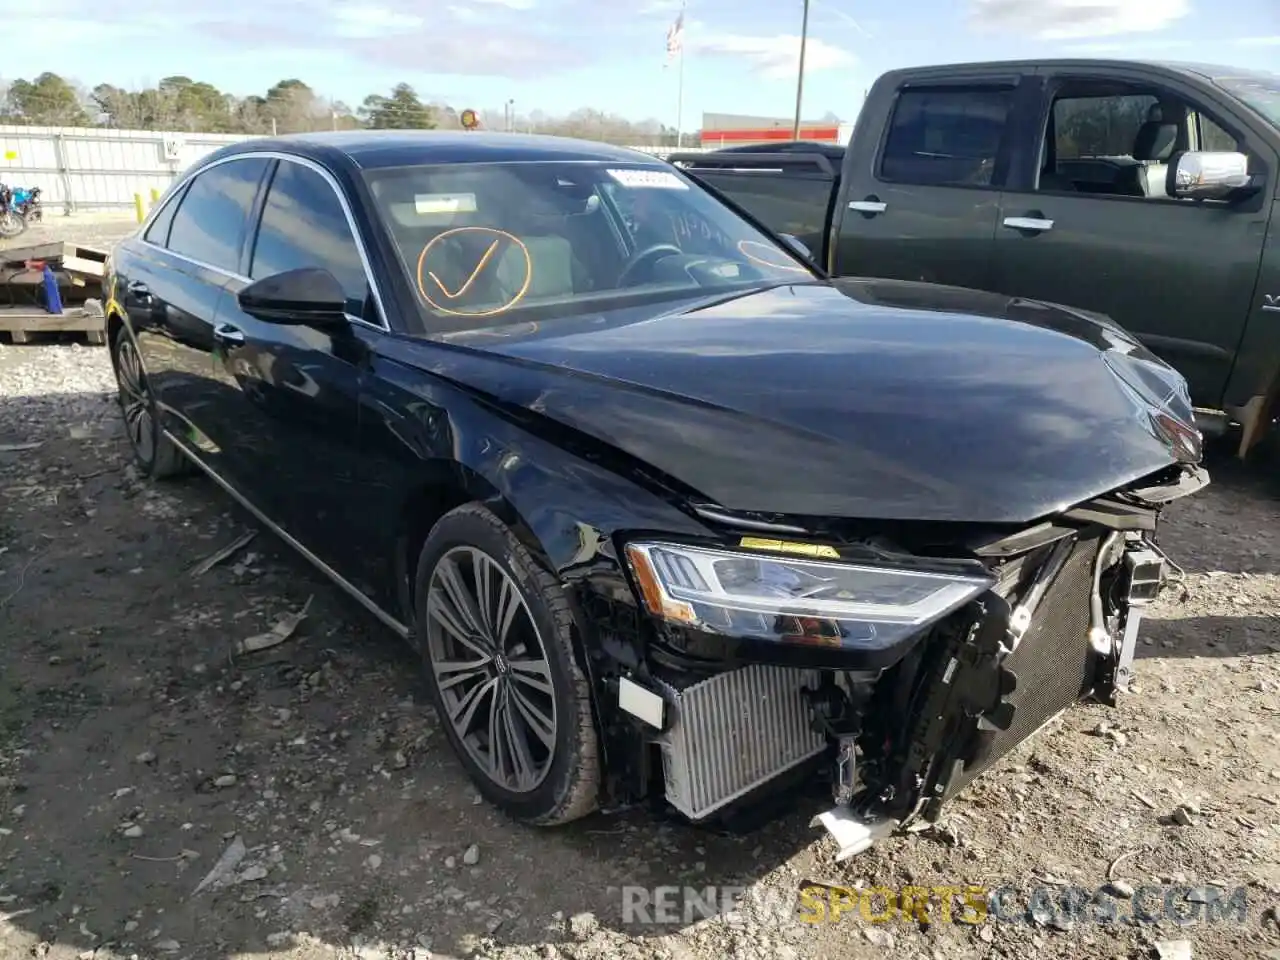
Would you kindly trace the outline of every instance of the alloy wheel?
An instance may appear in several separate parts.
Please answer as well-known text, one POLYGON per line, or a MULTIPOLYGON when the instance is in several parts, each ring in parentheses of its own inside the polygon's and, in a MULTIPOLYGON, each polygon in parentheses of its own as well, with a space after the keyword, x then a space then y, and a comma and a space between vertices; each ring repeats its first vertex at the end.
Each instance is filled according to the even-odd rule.
POLYGON ((556 738, 556 703, 550 666, 543 642, 522 594, 511 576, 490 556, 474 546, 456 546, 444 553, 432 572, 426 599, 426 650, 448 721, 472 758, 494 784, 512 792, 527 793, 544 781, 554 759, 556 738))
POLYGON ((119 399, 129 439, 139 459, 147 466, 153 462, 155 454, 155 435, 151 402, 145 376, 137 349, 128 335, 122 333, 118 340, 116 355, 116 371, 119 399))

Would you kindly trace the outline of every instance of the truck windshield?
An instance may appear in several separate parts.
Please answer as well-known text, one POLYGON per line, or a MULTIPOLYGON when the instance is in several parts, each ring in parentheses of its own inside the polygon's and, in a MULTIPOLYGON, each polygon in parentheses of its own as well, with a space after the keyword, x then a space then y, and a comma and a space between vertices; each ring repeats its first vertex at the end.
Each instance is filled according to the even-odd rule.
POLYGON ((780 282, 810 282, 816 275, 798 256, 752 226, 696 184, 666 164, 540 161, 429 165, 368 170, 365 175, 376 208, 394 242, 418 300, 427 330, 462 330, 493 324, 576 316, 624 307, 720 296, 780 282))
POLYGON ((1280 75, 1270 75, 1260 74, 1248 77, 1228 78, 1216 78, 1215 83, 1265 117, 1280 129, 1280 75))

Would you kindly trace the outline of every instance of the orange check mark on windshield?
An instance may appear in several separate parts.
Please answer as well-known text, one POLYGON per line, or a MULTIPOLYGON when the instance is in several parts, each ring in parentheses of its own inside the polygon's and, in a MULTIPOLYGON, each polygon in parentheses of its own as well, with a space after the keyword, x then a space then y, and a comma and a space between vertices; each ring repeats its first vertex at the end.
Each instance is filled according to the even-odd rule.
POLYGON ((433 271, 428 271, 428 274, 446 297, 455 299, 465 294, 488 263, 499 245, 499 239, 494 239, 479 261, 466 281, 455 291, 451 292, 433 271))

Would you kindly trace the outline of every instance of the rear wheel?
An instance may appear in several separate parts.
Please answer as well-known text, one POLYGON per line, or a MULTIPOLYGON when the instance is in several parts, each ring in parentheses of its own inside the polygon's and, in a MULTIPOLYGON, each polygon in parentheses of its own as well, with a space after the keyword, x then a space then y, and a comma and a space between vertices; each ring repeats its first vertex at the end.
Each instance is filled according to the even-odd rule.
POLYGON ((161 430, 157 416, 155 404, 136 343, 127 329, 120 329, 111 345, 112 360, 118 387, 118 399, 123 416, 126 433, 136 461, 146 474, 154 479, 162 479, 186 472, 187 463, 180 450, 161 430))
POLYGON ((572 614, 559 581, 539 565, 505 525, 488 509, 474 503, 447 513, 434 527, 420 553, 416 576, 415 613, 431 695, 450 743, 482 795, 517 819, 544 826, 578 819, 595 809, 599 776, 597 742, 592 716, 589 685, 573 657, 572 614))

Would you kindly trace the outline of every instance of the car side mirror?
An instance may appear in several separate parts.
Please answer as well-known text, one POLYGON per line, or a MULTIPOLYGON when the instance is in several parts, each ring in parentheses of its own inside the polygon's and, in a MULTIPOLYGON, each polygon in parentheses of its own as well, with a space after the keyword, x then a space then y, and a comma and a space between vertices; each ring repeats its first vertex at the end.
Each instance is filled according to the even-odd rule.
POLYGON ((1187 151, 1176 155, 1171 161, 1168 172, 1167 194, 1178 199, 1217 200, 1239 199, 1256 191, 1257 186, 1248 171, 1248 157, 1236 152, 1187 151))
POLYGON ((795 251, 811 262, 813 261, 813 254, 806 244, 793 235, 787 233, 779 234, 783 240, 795 251))
POLYGON ((338 280, 329 271, 319 268, 301 268, 273 275, 249 284, 238 295, 238 302, 243 312, 265 322, 313 327, 319 329, 336 329, 347 325, 346 296, 338 280))

